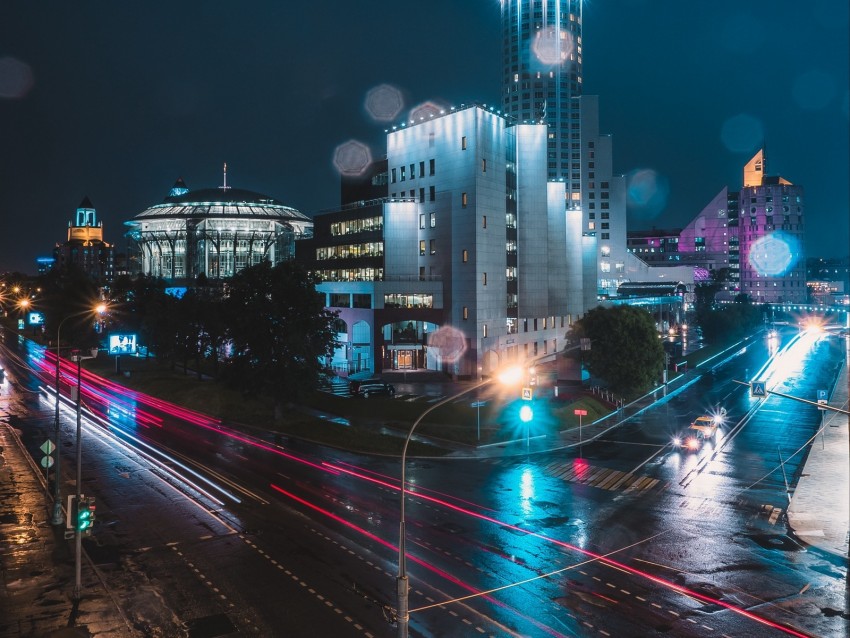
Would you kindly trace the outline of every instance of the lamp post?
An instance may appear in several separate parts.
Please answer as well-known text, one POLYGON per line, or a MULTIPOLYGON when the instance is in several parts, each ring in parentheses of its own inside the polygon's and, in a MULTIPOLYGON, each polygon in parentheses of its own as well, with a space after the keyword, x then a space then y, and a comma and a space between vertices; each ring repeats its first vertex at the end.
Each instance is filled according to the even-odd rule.
MULTIPOLYGON (((93 348, 90 356, 83 356, 78 353, 71 358, 77 363, 76 409, 76 503, 78 512, 81 504, 81 465, 82 457, 81 434, 81 361, 95 358, 98 352, 98 348, 93 348)), ((75 582, 73 598, 79 602, 81 595, 81 543, 82 531, 79 526, 79 522, 76 518, 73 522, 75 530, 75 582)))
POLYGON ((421 421, 431 412, 437 408, 481 387, 490 381, 489 379, 480 382, 440 401, 429 407, 414 421, 407 435, 403 448, 401 460, 400 509, 399 541, 398 545, 397 606, 397 616, 398 638, 407 638, 409 620, 408 601, 409 589, 406 568, 405 535, 405 507, 406 485, 405 470, 407 449, 413 433, 421 421))
MULTIPOLYGON (((408 600, 409 596, 409 585, 406 568, 405 533, 406 461, 406 456, 409 443, 416 428, 423 419, 434 410, 466 394, 479 389, 494 379, 488 378, 442 400, 427 408, 413 423, 406 437, 402 452, 401 463, 400 506, 400 515, 398 553, 397 595, 397 618, 398 638, 408 638, 409 612, 408 600)), ((494 378, 504 385, 514 385, 523 379, 525 372, 524 367, 515 366, 505 370, 494 378)))
POLYGON ((61 327, 68 319, 84 315, 91 312, 102 314, 106 309, 105 304, 99 304, 96 308, 68 315, 61 320, 57 328, 55 384, 54 443, 56 447, 54 498, 53 509, 51 521, 52 525, 61 525, 65 522, 62 513, 62 504, 60 487, 61 481, 60 422, 60 347, 61 327))

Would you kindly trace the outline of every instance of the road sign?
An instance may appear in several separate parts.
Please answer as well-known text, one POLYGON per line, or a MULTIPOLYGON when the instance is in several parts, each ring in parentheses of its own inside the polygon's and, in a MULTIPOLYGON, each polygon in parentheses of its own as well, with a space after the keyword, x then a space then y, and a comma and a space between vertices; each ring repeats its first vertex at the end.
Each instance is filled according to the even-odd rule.
MULTIPOLYGON (((817 403, 821 406, 828 404, 828 395, 826 390, 817 390, 817 403)), ((819 410, 824 411, 827 409, 823 407, 819 407, 819 410)))
POLYGON ((473 407, 478 408, 486 406, 487 402, 488 401, 475 401, 477 402, 472 402, 469 407, 473 407))
POLYGON ((39 448, 44 454, 49 455, 53 452, 56 448, 53 442, 48 439, 39 448))
POLYGON ((766 391, 765 382, 761 381, 754 381, 750 383, 751 389, 751 397, 758 397, 763 398, 767 395, 766 391))
POLYGON ((578 416, 587 416, 587 410, 579 409, 574 409, 574 414, 578 416))
POLYGON ((532 400, 532 388, 528 387, 524 387, 523 389, 522 387, 522 399, 525 400, 532 400))
POLYGON ((46 469, 50 468, 54 464, 54 460, 53 457, 48 455, 43 457, 42 458, 40 462, 41 466, 46 469))

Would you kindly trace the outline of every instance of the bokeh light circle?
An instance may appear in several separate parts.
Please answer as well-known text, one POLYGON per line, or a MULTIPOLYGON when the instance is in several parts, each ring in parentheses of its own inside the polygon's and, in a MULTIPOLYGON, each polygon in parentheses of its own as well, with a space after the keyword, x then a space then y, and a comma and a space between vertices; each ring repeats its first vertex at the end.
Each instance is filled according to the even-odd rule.
POLYGON ((333 161, 334 165, 341 175, 346 176, 353 176, 362 175, 372 161, 370 150, 367 146, 355 140, 351 140, 336 147, 334 154, 333 161))
POLYGON ((410 120, 416 122, 429 119, 437 116, 444 112, 444 107, 432 101, 426 101, 412 108, 410 112, 410 120))
POLYGON ((653 169, 639 169, 628 173, 626 181, 627 206, 631 215, 641 218, 653 218, 663 211, 667 204, 669 193, 669 185, 667 180, 653 169))
POLYGON ((451 326, 442 326, 428 336, 428 345, 429 349, 437 349, 444 363, 453 363, 458 361, 463 355, 467 348, 465 335, 459 330, 451 326))
POLYGON ((0 59, 0 98, 17 99, 24 97, 33 86, 34 80, 31 68, 26 63, 11 57, 4 57, 0 59))
POLYGON ((573 40, 571 34, 567 31, 555 26, 552 26, 539 30, 536 34, 532 43, 532 50, 536 58, 542 63, 546 65, 558 65, 569 59, 573 51, 573 40))
POLYGON ((729 118, 723 123, 721 131, 721 140, 728 150, 737 153, 751 152, 758 148, 764 140, 764 130, 761 121, 754 117, 747 114, 739 114, 729 118))
POLYGON ((795 102, 801 109, 812 111, 821 110, 828 106, 835 94, 836 88, 833 78, 824 71, 816 70, 811 70, 797 77, 793 84, 792 95, 795 102))
POLYGON ((381 84, 369 90, 366 95, 364 106, 367 112, 373 119, 379 122, 390 122, 396 119, 404 106, 404 100, 401 91, 393 86, 388 84, 381 84))
POLYGON ((800 252, 799 243, 795 237, 779 231, 760 238, 751 245, 748 256, 748 262, 761 276, 770 277, 782 276, 795 266, 799 258, 800 252))

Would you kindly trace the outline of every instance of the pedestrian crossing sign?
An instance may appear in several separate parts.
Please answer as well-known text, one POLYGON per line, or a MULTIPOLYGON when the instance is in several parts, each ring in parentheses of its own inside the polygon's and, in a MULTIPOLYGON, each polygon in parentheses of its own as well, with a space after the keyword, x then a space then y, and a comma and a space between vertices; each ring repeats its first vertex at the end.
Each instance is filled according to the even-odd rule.
POLYGON ((751 389, 751 397, 759 397, 763 398, 766 397, 766 393, 765 382, 761 381, 754 381, 750 383, 751 389))
POLYGON ((532 389, 529 387, 525 387, 523 388, 522 389, 522 399, 525 400, 532 400, 532 389))

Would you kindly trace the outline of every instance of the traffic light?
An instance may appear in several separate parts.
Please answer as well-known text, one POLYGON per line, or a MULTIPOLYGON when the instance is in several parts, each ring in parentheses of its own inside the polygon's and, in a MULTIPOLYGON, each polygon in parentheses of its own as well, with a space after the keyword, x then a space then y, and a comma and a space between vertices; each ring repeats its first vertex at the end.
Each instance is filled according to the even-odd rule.
POLYGON ((95 512, 96 506, 94 497, 81 497, 77 513, 77 530, 83 535, 90 536, 95 519, 95 512))

